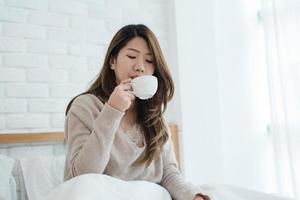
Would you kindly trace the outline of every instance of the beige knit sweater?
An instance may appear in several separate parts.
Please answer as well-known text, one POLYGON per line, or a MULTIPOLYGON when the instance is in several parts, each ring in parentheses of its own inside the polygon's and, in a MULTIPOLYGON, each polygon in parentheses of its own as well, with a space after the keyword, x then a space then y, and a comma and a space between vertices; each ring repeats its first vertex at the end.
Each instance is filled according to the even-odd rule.
POLYGON ((132 165, 143 153, 145 146, 140 147, 132 138, 119 127, 121 120, 125 113, 119 111, 115 109, 107 104, 103 104, 97 97, 91 94, 86 94, 76 98, 71 107, 66 118, 65 125, 65 137, 67 145, 67 155, 64 175, 65 181, 73 177, 88 173, 94 173, 105 174, 125 180, 144 180, 158 183, 167 189, 171 195, 173 199, 180 200, 192 200, 195 195, 201 192, 199 187, 196 187, 184 180, 177 167, 177 163, 175 157, 171 140, 170 138, 164 146, 163 151, 159 158, 151 163, 147 169, 143 166, 132 165))

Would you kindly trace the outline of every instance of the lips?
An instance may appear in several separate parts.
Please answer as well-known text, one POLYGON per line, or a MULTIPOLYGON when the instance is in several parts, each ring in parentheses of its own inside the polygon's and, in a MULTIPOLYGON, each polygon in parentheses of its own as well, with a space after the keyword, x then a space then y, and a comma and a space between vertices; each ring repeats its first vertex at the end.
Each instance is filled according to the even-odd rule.
POLYGON ((132 76, 128 76, 132 79, 133 79, 139 76, 142 76, 140 75, 130 75, 132 76))

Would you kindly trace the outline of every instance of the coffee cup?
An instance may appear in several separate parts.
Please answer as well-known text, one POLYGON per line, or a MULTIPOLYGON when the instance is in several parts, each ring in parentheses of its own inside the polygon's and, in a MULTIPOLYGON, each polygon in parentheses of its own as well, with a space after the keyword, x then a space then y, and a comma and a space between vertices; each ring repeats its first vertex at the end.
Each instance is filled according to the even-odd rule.
POLYGON ((149 75, 145 75, 134 78, 132 81, 132 87, 134 95, 139 98, 143 100, 153 97, 157 90, 158 84, 157 78, 155 76, 149 75))

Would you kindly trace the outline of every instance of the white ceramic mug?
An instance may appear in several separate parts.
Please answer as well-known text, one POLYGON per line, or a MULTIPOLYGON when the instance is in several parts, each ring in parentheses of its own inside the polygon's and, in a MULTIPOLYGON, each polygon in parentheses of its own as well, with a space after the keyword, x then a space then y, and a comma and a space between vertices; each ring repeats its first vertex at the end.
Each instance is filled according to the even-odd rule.
POLYGON ((145 75, 134 78, 132 81, 132 85, 133 91, 135 96, 143 100, 153 97, 157 90, 158 84, 157 78, 155 76, 149 75, 145 75))

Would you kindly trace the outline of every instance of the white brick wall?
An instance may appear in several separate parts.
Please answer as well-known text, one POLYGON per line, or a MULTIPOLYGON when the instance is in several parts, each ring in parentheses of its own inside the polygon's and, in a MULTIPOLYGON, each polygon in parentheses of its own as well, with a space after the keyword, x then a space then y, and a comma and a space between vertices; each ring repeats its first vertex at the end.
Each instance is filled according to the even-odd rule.
POLYGON ((39 10, 47 10, 48 6, 48 1, 46 0, 15 0, 6 0, 7 5, 10 6, 24 8, 34 9, 39 10))
POLYGON ((4 116, 0 116, 0 129, 4 129, 5 127, 4 116))
POLYGON ((88 69, 92 71, 97 70, 99 70, 99 66, 103 66, 102 65, 104 59, 104 55, 102 58, 101 56, 101 59, 96 58, 92 58, 92 57, 88 59, 88 69))
POLYGON ((20 98, 24 98, 28 99, 33 98, 45 98, 49 97, 48 85, 46 84, 40 84, 26 83, 20 84, 22 83, 14 84, 8 84, 8 83, 4 85, 6 86, 4 89, 5 99, 9 99, 12 97, 16 98, 16 97, 20 98))
POLYGON ((0 112, 5 113, 22 113, 26 112, 27 108, 27 105, 26 100, 22 99, 0 99, 0 112))
POLYGON ((47 40, 27 40, 26 43, 27 52, 29 53, 33 53, 52 54, 66 54, 67 52, 67 44, 62 42, 53 41, 47 40))
POLYGON ((57 85, 49 86, 50 88, 50 96, 54 98, 63 98, 67 97, 72 98, 70 97, 76 96, 76 94, 82 93, 84 91, 85 87, 82 87, 86 84, 73 84, 65 85, 67 84, 63 84, 61 85, 57 85))
POLYGON ((59 27, 64 28, 68 26, 68 16, 60 14, 48 12, 31 12, 29 16, 29 23, 38 25, 59 27))
POLYGON ((59 0, 0 0, 0 132, 28 131, 55 130, 63 130, 65 108, 70 99, 86 89, 91 81, 99 72, 107 46, 116 31, 124 25, 130 23, 143 23, 147 25, 157 34, 166 54, 168 53, 168 25, 168 1, 149 0, 59 0))
POLYGON ((51 126, 55 128, 60 128, 64 126, 64 113, 60 113, 62 114, 52 114, 51 119, 51 126))
POLYGON ((48 39, 51 40, 57 41, 70 42, 78 42, 85 41, 87 36, 85 35, 87 35, 86 31, 74 30, 65 30, 57 28, 51 28, 49 29, 48 30, 48 39))
POLYGON ((25 71, 22 69, 13 69, 9 68, 1 67, 0 72, 0 81, 7 82, 22 82, 26 80, 25 75, 25 71))
POLYGON ((13 37, 24 38, 43 39, 47 39, 47 35, 46 28, 35 25, 24 24, 8 23, 3 23, 2 26, 3 31, 2 32, 3 36, 13 37))
POLYGON ((29 68, 47 68, 48 66, 48 57, 47 55, 27 54, 17 54, 13 53, 7 54, 2 53, 3 57, 3 66, 12 67, 19 67, 24 69, 29 68))
POLYGON ((0 52, 24 52, 25 50, 25 44, 26 44, 24 39, 11 38, 7 37, 1 37, 0 40, 0 52))
POLYGON ((8 115, 5 119, 5 126, 9 129, 19 129, 28 128, 26 129, 35 128, 45 128, 49 127, 50 119, 50 117, 48 113, 40 114, 35 114, 29 113, 27 114, 16 114, 8 115))
POLYGON ((72 15, 88 16, 88 4, 87 4, 83 2, 78 2, 63 0, 59 1, 55 0, 49 0, 49 10, 55 12, 72 15))
POLYGON ((87 57, 83 56, 79 56, 63 55, 52 55, 50 56, 49 57, 49 64, 51 68, 68 69, 72 70, 71 69, 75 70, 76 69, 86 69, 87 67, 87 57))
POLYGON ((4 85, 0 85, 0 98, 3 99, 4 95, 4 85))
POLYGON ((67 106, 68 101, 67 101, 64 99, 54 99, 54 98, 50 100, 37 99, 33 100, 28 100, 28 111, 34 113, 59 113, 63 111, 64 111, 67 106))
POLYGON ((28 18, 28 11, 24 9, 10 7, 8 6, 1 6, 0 9, 0 20, 3 21, 16 22, 25 23, 27 18, 28 18))
POLYGON ((64 83, 68 82, 68 73, 66 70, 54 69, 29 69, 31 70, 27 70, 27 77, 29 82, 45 82, 60 83, 64 83))

